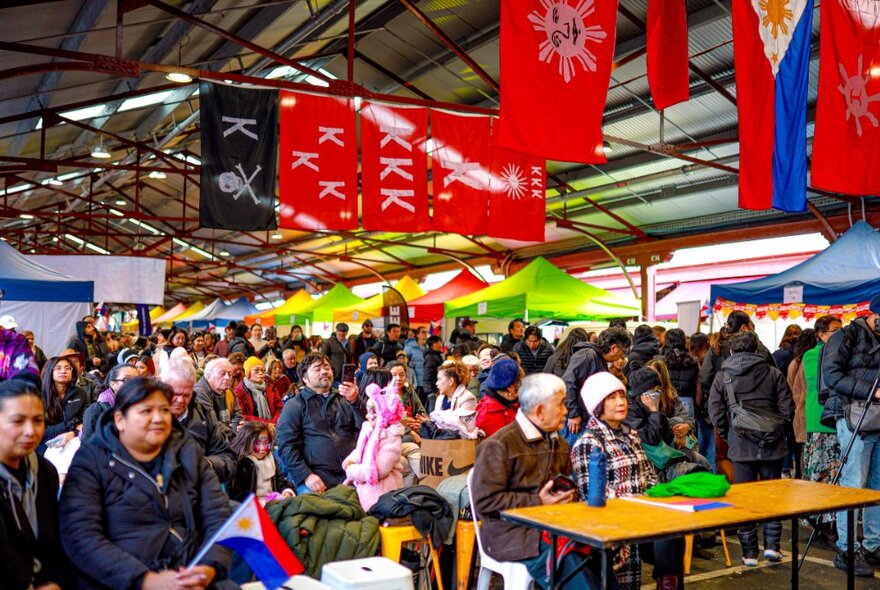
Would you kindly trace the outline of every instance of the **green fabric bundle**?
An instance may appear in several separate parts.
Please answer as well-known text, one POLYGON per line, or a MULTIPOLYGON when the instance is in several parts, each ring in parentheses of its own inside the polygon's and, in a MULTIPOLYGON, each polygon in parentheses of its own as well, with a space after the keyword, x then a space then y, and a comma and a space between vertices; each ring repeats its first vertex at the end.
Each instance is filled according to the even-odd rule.
POLYGON ((671 482, 658 484, 647 490, 646 495, 653 497, 666 497, 679 495, 697 498, 714 498, 724 496, 731 486, 723 475, 717 475, 705 472, 694 472, 677 477, 671 482))

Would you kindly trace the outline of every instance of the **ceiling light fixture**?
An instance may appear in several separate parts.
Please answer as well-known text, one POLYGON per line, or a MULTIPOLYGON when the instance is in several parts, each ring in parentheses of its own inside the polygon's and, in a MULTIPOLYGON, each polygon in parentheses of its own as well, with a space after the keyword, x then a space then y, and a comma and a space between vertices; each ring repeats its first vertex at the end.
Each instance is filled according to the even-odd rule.
POLYGON ((230 253, 226 250, 224 249, 219 252, 219 256, 224 257, 229 257, 230 255, 230 253))
POLYGON ((149 178, 156 179, 164 179, 166 178, 166 174, 162 171, 155 170, 151 172, 150 172, 148 176, 149 178))
POLYGON ((168 72, 165 77, 168 81, 175 82, 173 83, 187 84, 192 82, 192 77, 184 72, 172 71, 174 72, 168 72))
POLYGON ((31 220, 34 219, 34 215, 25 213, 23 213, 19 215, 19 218, 27 220, 31 220))
POLYGON ((115 201, 115 204, 118 206, 123 206, 127 205, 127 201, 126 201, 123 199, 119 199, 115 201))
POLYGON ((98 159, 110 159, 111 155, 108 150, 104 147, 103 142, 101 142, 91 150, 91 157, 98 159))
POLYGON ((273 239, 278 240, 282 239, 283 236, 282 235, 280 232, 276 232, 271 235, 272 240, 273 239))

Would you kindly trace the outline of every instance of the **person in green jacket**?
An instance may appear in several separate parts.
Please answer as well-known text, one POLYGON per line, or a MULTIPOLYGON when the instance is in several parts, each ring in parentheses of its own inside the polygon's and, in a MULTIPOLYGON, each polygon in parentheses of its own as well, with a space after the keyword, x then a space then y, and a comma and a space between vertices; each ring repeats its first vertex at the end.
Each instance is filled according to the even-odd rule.
MULTIPOLYGON (((836 431, 821 424, 820 419, 824 408, 818 399, 819 386, 822 381, 820 376, 822 348, 834 332, 842 328, 841 320, 833 316, 825 315, 816 319, 814 326, 819 341, 816 347, 804 353, 802 362, 806 386, 805 407, 807 435, 803 453, 804 471, 804 478, 810 481, 830 483, 840 469, 840 446, 836 431)), ((820 515, 819 521, 820 531, 830 538, 835 534, 834 513, 820 515)))

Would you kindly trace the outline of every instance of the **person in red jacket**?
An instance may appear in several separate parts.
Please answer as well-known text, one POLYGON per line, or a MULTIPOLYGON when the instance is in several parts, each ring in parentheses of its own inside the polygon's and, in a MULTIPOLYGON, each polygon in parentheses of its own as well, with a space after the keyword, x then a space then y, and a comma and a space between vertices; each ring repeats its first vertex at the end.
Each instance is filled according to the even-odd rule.
POLYGON ((244 380, 236 386, 235 391, 236 398, 241 409, 244 420, 255 420, 276 425, 283 406, 282 397, 267 377, 265 366, 261 360, 253 356, 246 359, 243 366, 244 380))
POLYGON ((523 371, 516 361, 504 354, 495 357, 486 382, 485 394, 480 400, 476 407, 476 425, 489 437, 506 425, 514 421, 519 405, 517 401, 519 385, 524 375, 523 371))

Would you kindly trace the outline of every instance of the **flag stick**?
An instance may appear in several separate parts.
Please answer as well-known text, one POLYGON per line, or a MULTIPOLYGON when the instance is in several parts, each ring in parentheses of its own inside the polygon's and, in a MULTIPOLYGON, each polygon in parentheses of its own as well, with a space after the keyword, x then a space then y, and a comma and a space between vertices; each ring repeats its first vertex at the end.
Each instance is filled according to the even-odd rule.
POLYGON ((255 497, 254 493, 250 493, 246 498, 227 520, 202 547, 199 552, 188 565, 187 570, 195 567, 213 545, 216 540, 237 517, 248 507, 255 497))

